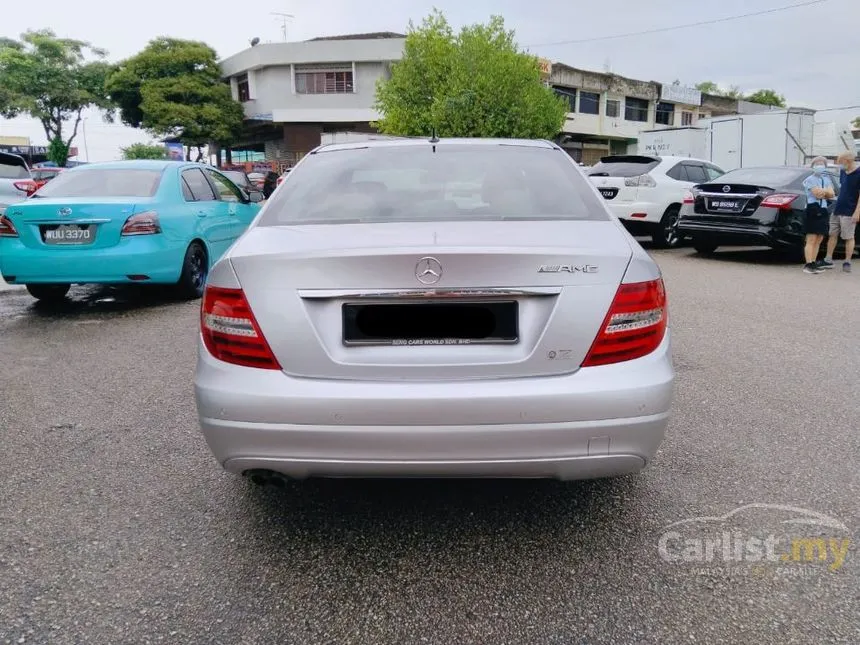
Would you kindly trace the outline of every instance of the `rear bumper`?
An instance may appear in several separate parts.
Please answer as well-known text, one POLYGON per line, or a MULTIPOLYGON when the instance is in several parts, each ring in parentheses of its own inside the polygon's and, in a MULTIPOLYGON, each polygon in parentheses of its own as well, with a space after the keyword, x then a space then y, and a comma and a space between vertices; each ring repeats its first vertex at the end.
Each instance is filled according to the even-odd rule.
POLYGON ((51 283, 76 284, 95 283, 100 284, 123 283, 175 283, 179 279, 185 248, 169 241, 162 236, 140 236, 121 239, 116 246, 105 248, 29 248, 16 238, 0 238, 0 273, 6 281, 12 284, 28 284, 51 283), (146 280, 133 280, 128 276, 147 276, 146 280))
POLYGON ((787 248, 803 246, 803 235, 788 231, 784 229, 768 225, 732 225, 724 223, 715 223, 682 217, 679 221, 677 228, 678 232, 690 237, 709 240, 720 245, 729 246, 767 246, 775 248, 787 248))
POLYGON ((665 436, 675 381, 668 334, 660 348, 649 356, 625 364, 583 369, 569 376, 465 382, 358 382, 292 378, 281 372, 237 367, 213 359, 201 345, 195 381, 196 398, 202 433, 219 463, 231 473, 263 468, 298 478, 315 476, 332 477, 518 477, 578 479, 619 475, 639 471, 651 460, 665 436))
POLYGON ((635 202, 616 202, 613 200, 607 200, 606 203, 614 215, 620 219, 625 221, 625 224, 635 224, 649 228, 659 224, 667 207, 659 203, 641 201, 635 202))

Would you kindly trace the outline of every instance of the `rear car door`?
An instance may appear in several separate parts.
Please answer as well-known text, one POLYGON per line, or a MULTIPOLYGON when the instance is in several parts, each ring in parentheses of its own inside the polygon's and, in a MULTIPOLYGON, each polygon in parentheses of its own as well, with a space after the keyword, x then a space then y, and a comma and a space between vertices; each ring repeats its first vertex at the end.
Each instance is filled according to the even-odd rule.
POLYGON ((232 240, 231 233, 232 222, 227 214, 222 210, 222 206, 213 187, 207 179, 202 170, 198 168, 190 168, 183 171, 181 178, 183 195, 193 216, 198 218, 198 228, 213 253, 213 261, 221 256, 225 252, 232 240))
POLYGON ((20 156, 0 152, 0 214, 4 213, 6 206, 24 201, 27 197, 27 192, 18 188, 17 184, 31 179, 31 174, 24 159, 20 156))
POLYGON ((231 222, 231 242, 241 236, 253 219, 258 209, 257 205, 252 206, 244 196, 239 188, 222 174, 214 170, 207 169, 207 173, 219 196, 221 203, 231 222))

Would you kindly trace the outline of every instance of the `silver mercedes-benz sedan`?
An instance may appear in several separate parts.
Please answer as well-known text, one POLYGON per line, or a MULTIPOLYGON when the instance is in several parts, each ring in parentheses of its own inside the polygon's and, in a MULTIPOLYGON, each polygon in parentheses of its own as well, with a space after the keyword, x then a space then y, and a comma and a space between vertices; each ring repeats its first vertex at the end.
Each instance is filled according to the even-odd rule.
POLYGON ((202 304, 200 346, 195 385, 200 425, 211 450, 226 471, 245 474, 258 484, 307 477, 513 477, 582 479, 638 472, 651 461, 665 435, 674 389, 665 289, 658 267, 606 208, 604 201, 561 147, 542 141, 421 139, 323 146, 305 157, 272 196, 248 230, 211 270, 202 304))

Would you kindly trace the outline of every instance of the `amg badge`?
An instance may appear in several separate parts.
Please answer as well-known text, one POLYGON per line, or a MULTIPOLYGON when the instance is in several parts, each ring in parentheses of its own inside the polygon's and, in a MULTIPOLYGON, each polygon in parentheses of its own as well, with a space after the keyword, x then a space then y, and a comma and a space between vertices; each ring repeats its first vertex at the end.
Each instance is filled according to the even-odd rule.
POLYGON ((564 272, 571 273, 594 273, 598 272, 598 267, 594 265, 572 265, 569 264, 565 265, 542 265, 538 270, 539 273, 560 273, 564 272))

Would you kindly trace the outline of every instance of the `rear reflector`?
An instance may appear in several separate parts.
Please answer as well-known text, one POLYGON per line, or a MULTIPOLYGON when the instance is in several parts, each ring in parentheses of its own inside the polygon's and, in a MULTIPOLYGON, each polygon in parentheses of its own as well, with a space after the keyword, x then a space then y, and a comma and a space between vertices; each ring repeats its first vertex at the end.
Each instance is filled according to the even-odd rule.
POLYGON ((18 233, 10 219, 4 215, 0 215, 0 237, 18 237, 18 233))
POLYGON ((627 284, 622 284, 619 288, 599 334, 595 340, 582 366, 587 367, 612 364, 631 360, 645 356, 656 350, 662 342, 666 332, 668 315, 666 294, 662 279, 652 281, 627 284))
POLYGON ((647 213, 634 213, 630 215, 633 218, 645 218, 647 217, 647 213))
POLYGON ((242 290, 213 287, 206 287, 201 308, 201 331, 206 348, 214 358, 231 364, 264 369, 281 369, 258 325, 242 290))

